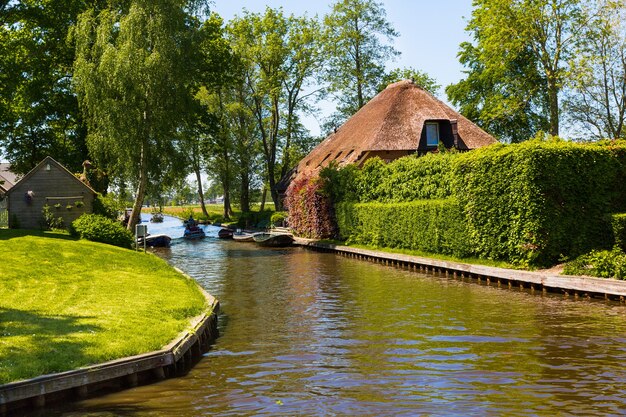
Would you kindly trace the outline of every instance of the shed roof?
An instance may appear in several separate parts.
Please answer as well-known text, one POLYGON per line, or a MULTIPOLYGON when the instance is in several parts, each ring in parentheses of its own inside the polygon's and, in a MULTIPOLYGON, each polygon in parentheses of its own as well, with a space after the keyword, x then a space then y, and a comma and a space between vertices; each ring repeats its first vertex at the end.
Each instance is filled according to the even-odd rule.
POLYGON ((5 192, 9 190, 17 181, 17 175, 10 170, 10 163, 0 163, 0 192, 5 192))
POLYGON ((92 194, 96 194, 98 193, 89 186, 80 180, 66 168, 61 164, 48 155, 36 166, 23 177, 12 186, 7 192, 9 195, 13 189, 14 190, 18 184, 21 184, 28 181, 28 179, 38 171, 43 168, 47 162, 58 167, 60 171, 71 177, 71 178, 84 187, 92 194))
POLYGON ((425 121, 439 121, 443 120, 456 121, 458 132, 458 148, 467 150, 486 146, 497 142, 495 138, 435 97, 409 80, 405 80, 390 85, 371 100, 347 121, 335 132, 330 135, 308 154, 291 173, 290 179, 314 172, 333 161, 341 165, 356 162, 363 153, 370 151, 416 151, 425 121))

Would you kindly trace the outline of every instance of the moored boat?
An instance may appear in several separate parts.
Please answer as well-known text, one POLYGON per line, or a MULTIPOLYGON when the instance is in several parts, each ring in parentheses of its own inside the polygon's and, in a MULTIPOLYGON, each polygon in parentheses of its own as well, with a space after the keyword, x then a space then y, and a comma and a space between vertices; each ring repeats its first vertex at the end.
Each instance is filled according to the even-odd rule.
POLYGON ((268 247, 283 247, 290 246, 294 240, 290 234, 280 233, 264 232, 261 232, 253 234, 253 240, 261 246, 268 247))
POLYGON ((225 239, 229 239, 233 238, 233 235, 234 233, 232 229, 225 228, 221 228, 218 232, 218 238, 225 239))
POLYGON ((233 240, 240 242, 254 242, 253 234, 239 230, 233 234, 233 240))
MULTIPOLYGON (((158 234, 156 235, 149 235, 145 237, 145 242, 146 246, 153 247, 170 247, 171 237, 164 234, 158 234)), ((144 238, 137 238, 137 244, 142 247, 144 243, 144 238)))

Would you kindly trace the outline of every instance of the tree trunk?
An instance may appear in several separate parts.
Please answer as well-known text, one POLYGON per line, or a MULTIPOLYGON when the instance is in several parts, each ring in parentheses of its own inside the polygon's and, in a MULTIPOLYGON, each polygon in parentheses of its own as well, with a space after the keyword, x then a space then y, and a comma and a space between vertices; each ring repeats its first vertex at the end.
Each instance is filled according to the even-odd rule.
POLYGON ((265 208, 265 202, 267 195, 267 187, 265 186, 264 185, 262 193, 260 209, 260 210, 258 211, 263 212, 265 208))
POLYGON ((242 213, 246 213, 250 212, 250 208, 249 185, 249 177, 247 167, 243 167, 241 174, 241 178, 240 201, 240 205, 242 213))
POLYGON ((555 136, 559 136, 559 102, 558 95, 559 89, 556 83, 556 80, 552 77, 548 77, 548 91, 550 127, 550 135, 555 136))
POLYGON ((139 222, 141 210, 147 186, 147 172, 146 139, 142 143, 140 155, 140 163, 139 182, 137 187, 135 199, 129 220, 127 225, 127 229, 134 233, 135 227, 139 222))
POLYGON ((198 187, 198 193, 201 207, 203 215, 207 218, 209 217, 208 211, 207 211, 205 203, 203 190, 200 169, 195 167, 194 170, 196 175, 198 187))

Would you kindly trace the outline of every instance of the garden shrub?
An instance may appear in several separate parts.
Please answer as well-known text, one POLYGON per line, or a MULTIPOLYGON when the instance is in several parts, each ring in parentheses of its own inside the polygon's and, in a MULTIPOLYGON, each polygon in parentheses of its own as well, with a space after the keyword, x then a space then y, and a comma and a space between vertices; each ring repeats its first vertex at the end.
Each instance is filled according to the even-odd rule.
POLYGON ((112 220, 117 220, 120 214, 124 212, 125 208, 116 198, 113 194, 107 194, 105 197, 101 194, 97 194, 93 202, 93 214, 101 215, 112 220))
POLYGON ((287 219, 287 213, 283 211, 279 211, 273 213, 270 219, 272 225, 276 227, 284 227, 286 219, 287 219))
POLYGON ((619 214, 613 214, 611 217, 611 223, 615 245, 619 247, 621 250, 626 251, 626 213, 621 213, 619 214))
POLYGON ((73 235, 85 239, 97 242, 105 243, 126 248, 131 248, 134 242, 134 238, 133 234, 117 222, 101 215, 91 214, 84 214, 73 222, 69 232, 73 235))
POLYGON ((471 254, 471 249, 469 245, 462 210, 457 201, 452 199, 444 200, 422 200, 404 203, 341 203, 337 205, 336 210, 337 221, 341 238, 347 238, 349 243, 365 244, 374 246, 405 249, 452 255, 463 257, 471 254))
POLYGON ((48 204, 44 204, 42 211, 42 219, 40 223, 42 229, 46 230, 63 229, 64 227, 64 221, 62 216, 56 217, 48 204))
POLYGON ((614 278, 622 280, 626 279, 626 253, 617 247, 612 250, 605 250, 593 251, 579 257, 573 261, 567 263, 564 269, 564 273, 570 275, 587 275, 608 278, 614 278))

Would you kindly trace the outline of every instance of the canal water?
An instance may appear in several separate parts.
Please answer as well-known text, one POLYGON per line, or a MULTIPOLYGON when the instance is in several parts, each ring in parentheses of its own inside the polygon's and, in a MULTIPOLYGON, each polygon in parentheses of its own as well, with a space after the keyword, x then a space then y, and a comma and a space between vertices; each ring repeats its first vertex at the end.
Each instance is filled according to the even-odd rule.
MULTIPOLYGON (((626 415, 626 306, 596 301, 577 301, 556 296, 544 296, 423 274, 298 248, 262 249, 252 244, 217 240, 217 228, 208 226, 206 240, 199 242, 174 241, 172 247, 157 253, 193 277, 221 302, 220 335, 213 347, 187 376, 44 411, 45 416, 185 416, 240 415, 355 416, 437 415, 480 416, 626 415)), ((179 223, 166 223, 161 227, 179 229, 179 223)))

